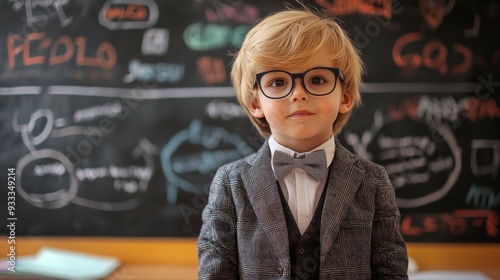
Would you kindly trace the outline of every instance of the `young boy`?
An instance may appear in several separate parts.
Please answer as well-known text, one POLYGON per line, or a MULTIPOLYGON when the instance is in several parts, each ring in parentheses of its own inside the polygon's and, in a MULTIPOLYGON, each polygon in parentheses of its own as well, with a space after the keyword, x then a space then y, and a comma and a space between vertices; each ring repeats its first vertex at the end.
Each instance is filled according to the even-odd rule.
POLYGON ((407 279, 407 253, 405 244, 399 232, 399 211, 395 204, 394 191, 384 169, 349 152, 334 137, 348 119, 352 108, 360 103, 359 87, 363 66, 358 52, 346 34, 336 22, 308 9, 296 10, 291 9, 266 17, 248 33, 235 59, 231 75, 239 102, 246 110, 253 124, 266 139, 259 151, 245 158, 221 167, 213 179, 208 204, 202 214, 203 223, 197 245, 199 261, 199 279, 407 279))

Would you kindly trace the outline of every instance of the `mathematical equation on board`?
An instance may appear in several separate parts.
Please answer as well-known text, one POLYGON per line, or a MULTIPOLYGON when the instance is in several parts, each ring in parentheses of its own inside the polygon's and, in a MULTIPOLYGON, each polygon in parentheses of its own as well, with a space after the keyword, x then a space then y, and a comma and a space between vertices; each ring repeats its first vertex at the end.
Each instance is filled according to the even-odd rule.
MULTIPOLYGON (((137 47, 140 52, 130 54, 120 47, 122 43, 100 36, 81 34, 64 34, 64 28, 79 24, 78 18, 68 12, 74 4, 68 1, 45 2, 12 0, 8 3, 19 26, 5 34, 6 60, 8 67, 0 75, 0 79, 7 80, 14 78, 39 77, 97 81, 111 81, 125 86, 135 82, 152 83, 169 87, 189 81, 200 81, 199 86, 224 85, 229 81, 227 66, 230 59, 227 55, 227 48, 238 48, 252 25, 265 16, 258 5, 239 1, 197 1, 189 15, 194 20, 181 28, 182 33, 174 29, 180 26, 167 26, 161 21, 164 3, 153 1, 129 1, 107 0, 101 4, 97 18, 103 34, 122 31, 141 37, 137 47), (179 51, 189 53, 187 61, 179 60, 179 51), (188 69, 195 69, 196 78, 186 76, 188 69), (55 35, 50 31, 58 27, 62 30, 55 35), (214 55, 214 51, 223 52, 222 56, 214 55), (54 71, 46 71, 48 65, 54 71)), ((470 72, 477 65, 498 69, 500 62, 500 46, 496 45, 491 52, 477 53, 468 42, 474 43, 487 22, 481 18, 480 11, 469 11, 463 19, 466 24, 461 24, 460 38, 451 43, 440 38, 439 34, 434 35, 417 30, 408 30, 402 34, 398 34, 386 50, 395 70, 413 74, 416 70, 428 70, 442 76, 462 76, 470 72)), ((360 14, 370 16, 366 22, 351 23, 347 18, 347 27, 352 28, 353 41, 362 49, 365 56, 379 56, 366 47, 377 41, 381 34, 401 29, 399 20, 413 9, 419 9, 419 20, 423 20, 430 30, 437 30, 458 5, 457 1, 442 1, 420 0, 417 8, 399 0, 368 1, 364 0, 348 1, 334 1, 316 0, 311 2, 329 15, 344 16, 360 14)), ((376 72, 378 65, 370 65, 370 69, 376 72)))

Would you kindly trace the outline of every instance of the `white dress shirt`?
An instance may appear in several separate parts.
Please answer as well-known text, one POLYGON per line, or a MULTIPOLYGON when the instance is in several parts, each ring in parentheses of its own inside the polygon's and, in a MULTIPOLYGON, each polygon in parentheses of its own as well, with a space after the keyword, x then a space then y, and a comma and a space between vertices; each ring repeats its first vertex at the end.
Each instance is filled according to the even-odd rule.
MULTIPOLYGON (((314 179, 301 168, 295 168, 279 182, 282 191, 292 213, 301 234, 303 234, 309 225, 312 219, 326 182, 328 175, 321 182, 314 179)), ((296 154, 307 154, 316 150, 324 149, 326 154, 327 164, 327 168, 329 167, 333 159, 335 151, 335 145, 334 136, 319 146, 308 152, 302 153, 298 153, 279 144, 271 135, 268 141, 272 156, 276 150, 284 152, 292 156, 296 154)))

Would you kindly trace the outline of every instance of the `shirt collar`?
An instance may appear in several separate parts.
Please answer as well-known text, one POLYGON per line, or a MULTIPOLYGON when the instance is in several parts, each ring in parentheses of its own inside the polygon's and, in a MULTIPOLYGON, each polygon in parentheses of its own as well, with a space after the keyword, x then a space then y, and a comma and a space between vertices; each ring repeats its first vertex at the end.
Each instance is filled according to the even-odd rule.
MULTIPOLYGON (((317 150, 324 149, 325 151, 326 156, 327 160, 327 166, 328 168, 333 160, 335 152, 335 144, 334 135, 331 136, 327 141, 315 148, 310 151, 303 153, 298 153, 280 144, 274 139, 273 135, 271 135, 268 141, 272 156, 274 155, 274 151, 278 150, 286 153, 292 156, 296 154, 307 154, 317 150)), ((271 161, 272 163, 272 159, 271 157, 271 161)), ((273 170, 274 172, 274 168, 273 166, 273 170)))

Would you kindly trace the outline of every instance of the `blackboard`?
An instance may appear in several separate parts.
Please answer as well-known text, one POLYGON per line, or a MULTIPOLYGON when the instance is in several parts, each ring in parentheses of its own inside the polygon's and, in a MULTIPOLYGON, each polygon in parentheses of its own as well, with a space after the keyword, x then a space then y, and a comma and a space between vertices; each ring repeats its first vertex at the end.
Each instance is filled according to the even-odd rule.
MULTIPOLYGON (((252 24, 284 6, 280 1, 223 0, 149 1, 26 1, 10 0, 0 2, 0 161, 2 195, 0 219, 15 223, 15 235, 22 236, 137 236, 197 237, 201 222, 201 212, 206 203, 209 184, 218 166, 256 151, 263 142, 237 103, 229 78, 231 51, 236 51, 252 24)), ((367 70, 361 90, 364 103, 337 137, 350 150, 385 166, 393 183, 402 217, 401 230, 406 240, 412 242, 500 242, 500 28, 500 1, 432 0, 408 1, 316 0, 306 2, 339 19, 361 51, 367 70)), ((4 221, 0 228, 3 235, 13 234, 4 221)))

